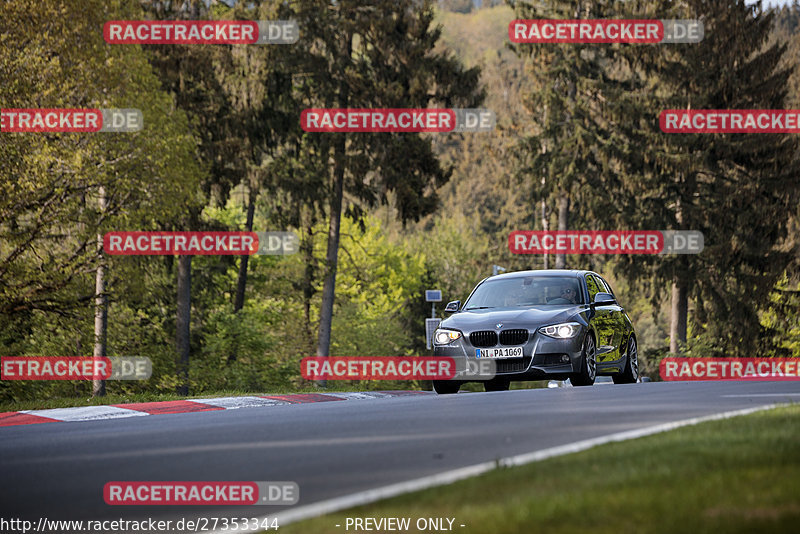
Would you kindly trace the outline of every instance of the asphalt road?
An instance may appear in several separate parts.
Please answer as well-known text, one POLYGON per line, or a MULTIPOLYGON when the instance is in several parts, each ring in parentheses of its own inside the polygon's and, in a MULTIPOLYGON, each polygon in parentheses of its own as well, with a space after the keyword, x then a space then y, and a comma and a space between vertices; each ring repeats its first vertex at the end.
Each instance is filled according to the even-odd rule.
POLYGON ((105 505, 102 488, 107 481, 166 480, 296 481, 301 489, 299 506, 473 464, 652 425, 774 403, 800 401, 800 382, 674 382, 463 394, 446 396, 426 395, 359 401, 329 402, 128 418, 117 420, 41 424, 0 428, 0 518, 123 519, 196 517, 203 516, 252 517, 272 514, 282 508, 274 506, 226 507, 138 507, 105 505))

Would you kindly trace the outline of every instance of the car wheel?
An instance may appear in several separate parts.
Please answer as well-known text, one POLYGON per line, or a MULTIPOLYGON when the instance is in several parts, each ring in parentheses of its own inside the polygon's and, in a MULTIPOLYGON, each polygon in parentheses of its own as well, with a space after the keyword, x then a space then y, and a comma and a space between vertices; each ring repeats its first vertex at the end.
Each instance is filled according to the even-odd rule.
POLYGON ((594 339, 591 334, 588 333, 584 341, 582 364, 581 370, 577 373, 573 374, 570 378, 571 383, 575 386, 590 386, 594 384, 596 376, 596 370, 597 366, 596 359, 596 349, 594 339))
POLYGON ((499 391, 505 391, 509 390, 510 384, 510 380, 506 377, 496 377, 491 379, 484 382, 484 388, 486 392, 499 391))
POLYGON ((437 394, 454 394, 458 392, 460 388, 461 383, 458 381, 443 380, 445 381, 433 380, 433 387, 437 394))
POLYGON ((632 336, 628 345, 626 366, 623 373, 613 377, 614 383, 618 384, 637 383, 639 376, 638 349, 635 340, 632 336))

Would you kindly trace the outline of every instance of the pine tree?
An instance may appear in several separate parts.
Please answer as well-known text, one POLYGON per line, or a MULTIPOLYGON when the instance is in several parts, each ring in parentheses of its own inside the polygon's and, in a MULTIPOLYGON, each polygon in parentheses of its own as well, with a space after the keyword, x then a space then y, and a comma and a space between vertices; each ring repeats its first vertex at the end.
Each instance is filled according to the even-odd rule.
MULTIPOLYGON (((199 159, 209 171, 199 185, 205 201, 224 205, 231 191, 247 174, 246 144, 243 139, 242 122, 215 72, 215 64, 230 53, 230 47, 164 44, 149 46, 150 59, 164 87, 172 94, 177 106, 189 115, 194 132, 199 140, 199 159)), ((176 336, 177 366, 182 383, 178 387, 178 394, 188 395, 188 378, 191 349, 191 289, 192 255, 178 257, 176 307, 176 336)), ((180 4, 149 2, 143 5, 150 16, 158 20, 204 20, 213 18, 208 4, 201 0, 191 0, 180 4)), ((164 226, 184 230, 202 230, 200 215, 203 205, 199 203, 188 207, 180 218, 162 221, 164 226)), ((166 260, 172 266, 171 257, 166 260)))
MULTIPOLYGON (((433 25, 434 10, 431 2, 384 0, 367 5, 353 0, 332 2, 319 0, 306 0, 297 2, 297 16, 306 44, 306 72, 309 78, 308 94, 317 107, 424 108, 434 104, 446 107, 475 107, 484 95, 477 89, 478 69, 464 69, 450 54, 435 49, 441 31, 433 25)), ((414 220, 434 210, 438 203, 435 188, 448 181, 450 170, 442 167, 432 149, 430 138, 417 134, 339 134, 314 134, 324 159, 330 153, 329 180, 326 189, 329 224, 317 352, 317 356, 328 356, 330 346, 342 211, 357 219, 369 207, 393 197, 400 220, 414 220)))
MULTIPOLYGON (((682 350, 687 339, 687 324, 693 324, 695 336, 702 334, 721 352, 751 355, 759 336, 758 304, 763 303, 789 260, 787 253, 775 247, 786 234, 786 222, 798 199, 797 137, 785 134, 665 134, 659 130, 658 115, 662 109, 783 109, 786 105, 787 81, 790 71, 780 65, 786 45, 768 42, 773 16, 743 2, 689 0, 681 3, 661 2, 648 8, 655 18, 702 18, 706 34, 701 44, 659 45, 640 51, 627 50, 632 80, 640 89, 620 94, 609 114, 618 127, 613 160, 630 210, 616 219, 637 228, 699 230, 705 235, 705 249, 701 254, 619 259, 630 276, 654 288, 672 285, 671 352, 682 350), (689 301, 694 300, 694 316, 688 321, 689 301)), ((652 291, 655 305, 659 291, 652 291)))
MULTIPOLYGON (((542 198, 554 199, 557 213, 557 230, 561 231, 597 220, 593 213, 605 213, 614 206, 605 191, 597 187, 604 181, 600 176, 601 160, 609 135, 598 109, 608 86, 613 54, 612 46, 593 44, 516 44, 513 49, 526 60, 525 102, 535 132, 523 138, 519 148, 519 173, 529 188, 542 198)), ((520 19, 593 19, 612 18, 611 2, 601 0, 575 3, 563 0, 545 3, 514 2, 515 16, 520 19)), ((556 254, 555 268, 566 268, 566 255, 556 254)))
MULTIPOLYGON (((296 145, 301 132, 299 123, 300 103, 295 100, 293 77, 296 53, 291 45, 250 46, 222 46, 216 55, 214 71, 235 118, 241 155, 238 161, 243 165, 243 181, 241 185, 247 192, 245 231, 252 231, 256 205, 262 190, 276 193, 280 186, 290 191, 296 189, 297 185, 281 178, 278 174, 285 168, 275 161, 286 155, 296 156, 290 148, 296 145)), ((232 9, 218 9, 216 15, 224 19, 241 20, 287 20, 294 16, 286 3, 274 0, 238 4, 232 9)), ((233 309, 237 314, 244 306, 249 260, 249 256, 240 256, 233 309)), ((228 354, 228 362, 235 361, 237 356, 235 348, 228 354)))

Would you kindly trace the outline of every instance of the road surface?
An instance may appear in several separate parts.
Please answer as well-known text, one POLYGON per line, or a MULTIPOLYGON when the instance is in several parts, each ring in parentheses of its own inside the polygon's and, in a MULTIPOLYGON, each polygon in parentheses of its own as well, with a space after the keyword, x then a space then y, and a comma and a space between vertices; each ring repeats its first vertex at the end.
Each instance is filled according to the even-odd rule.
POLYGON ((173 519, 205 516, 248 517, 271 515, 283 508, 275 506, 224 507, 152 507, 108 506, 103 499, 103 485, 110 481, 217 481, 294 481, 300 486, 299 506, 466 466, 623 431, 717 413, 777 403, 800 401, 800 382, 663 382, 627 385, 597 385, 593 387, 525 390, 440 396, 434 394, 367 400, 274 406, 81 422, 61 422, 0 428, 0 517, 32 519, 173 519))

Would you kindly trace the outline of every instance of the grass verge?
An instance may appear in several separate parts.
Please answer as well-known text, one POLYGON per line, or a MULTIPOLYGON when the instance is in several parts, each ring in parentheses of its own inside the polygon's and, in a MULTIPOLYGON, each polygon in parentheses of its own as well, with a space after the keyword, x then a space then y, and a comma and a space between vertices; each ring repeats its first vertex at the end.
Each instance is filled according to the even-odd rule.
POLYGON ((515 468, 502 468, 474 478, 281 527, 283 534, 355 532, 345 529, 347 518, 411 517, 409 533, 420 532, 415 525, 418 518, 455 518, 452 531, 465 534, 568 533, 616 534, 627 533, 796 533, 800 524, 800 404, 725 420, 715 421, 629 441, 603 445, 589 450, 515 468))

